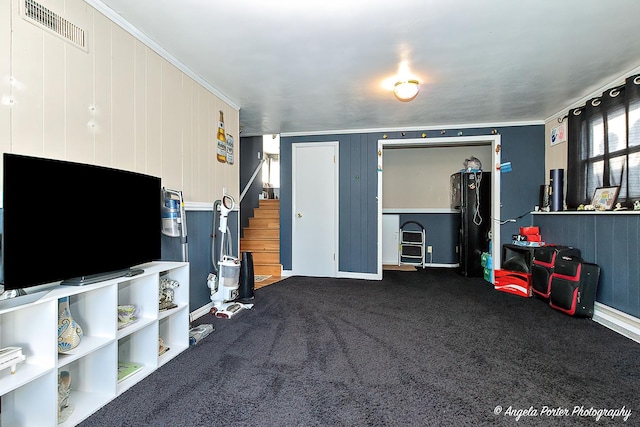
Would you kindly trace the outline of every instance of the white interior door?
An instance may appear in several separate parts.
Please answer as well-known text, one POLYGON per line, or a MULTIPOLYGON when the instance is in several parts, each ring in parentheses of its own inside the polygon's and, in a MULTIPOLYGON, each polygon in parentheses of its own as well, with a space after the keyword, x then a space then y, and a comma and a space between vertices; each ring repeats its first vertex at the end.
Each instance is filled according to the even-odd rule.
POLYGON ((338 216, 338 142, 327 142, 325 143, 292 143, 292 272, 296 275, 323 277, 335 277, 337 273, 338 253, 337 254, 338 216))

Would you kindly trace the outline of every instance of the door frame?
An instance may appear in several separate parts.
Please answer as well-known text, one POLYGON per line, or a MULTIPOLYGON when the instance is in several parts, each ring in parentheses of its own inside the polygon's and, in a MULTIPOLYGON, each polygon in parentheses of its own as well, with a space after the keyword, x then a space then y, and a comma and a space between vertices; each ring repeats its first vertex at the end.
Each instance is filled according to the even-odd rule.
POLYGON ((326 142, 295 142, 291 144, 292 148, 292 188, 291 195, 292 199, 291 212, 291 223, 292 237, 291 242, 292 260, 292 275, 301 274, 296 271, 296 267, 293 263, 293 254, 295 250, 296 232, 296 208, 297 204, 296 197, 297 183, 295 178, 297 171, 296 150, 304 148, 329 146, 333 148, 334 154, 334 197, 333 204, 334 228, 334 249, 335 259, 334 266, 331 277, 337 277, 339 269, 339 141, 328 141, 326 142))
POLYGON ((390 148, 411 147, 422 148, 447 146, 492 145, 492 164, 487 171, 491 172, 491 224, 492 260, 494 266, 501 266, 501 252, 500 215, 501 197, 500 192, 501 138, 500 134, 488 135, 449 137, 398 139, 384 139, 378 140, 378 180, 377 197, 378 203, 377 222, 378 228, 377 279, 382 280, 382 210, 383 202, 382 198, 383 148, 390 148))

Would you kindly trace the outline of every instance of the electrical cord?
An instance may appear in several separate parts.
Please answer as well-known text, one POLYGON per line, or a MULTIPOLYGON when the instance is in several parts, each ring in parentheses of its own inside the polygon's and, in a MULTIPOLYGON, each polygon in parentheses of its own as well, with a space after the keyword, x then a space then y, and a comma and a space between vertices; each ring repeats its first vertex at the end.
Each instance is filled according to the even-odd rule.
POLYGON ((475 191, 476 195, 475 200, 475 211, 473 217, 473 223, 477 226, 481 226, 483 219, 480 212, 480 187, 482 179, 482 172, 478 173, 474 172, 475 178, 475 191))
POLYGON ((503 225, 510 222, 515 222, 520 219, 529 214, 531 213, 529 212, 528 211, 523 214, 515 218, 512 218, 504 220, 496 218, 494 218, 494 221, 498 222, 501 225, 503 225))

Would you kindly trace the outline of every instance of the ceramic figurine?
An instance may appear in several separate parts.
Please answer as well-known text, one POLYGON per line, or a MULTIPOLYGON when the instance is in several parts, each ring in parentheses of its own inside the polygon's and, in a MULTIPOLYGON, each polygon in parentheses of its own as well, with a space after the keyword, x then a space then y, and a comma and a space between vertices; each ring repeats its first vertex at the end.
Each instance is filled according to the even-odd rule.
POLYGON ((176 307, 173 301, 175 296, 174 289, 179 287, 179 282, 166 278, 161 278, 159 290, 159 306, 160 310, 164 310, 176 307))

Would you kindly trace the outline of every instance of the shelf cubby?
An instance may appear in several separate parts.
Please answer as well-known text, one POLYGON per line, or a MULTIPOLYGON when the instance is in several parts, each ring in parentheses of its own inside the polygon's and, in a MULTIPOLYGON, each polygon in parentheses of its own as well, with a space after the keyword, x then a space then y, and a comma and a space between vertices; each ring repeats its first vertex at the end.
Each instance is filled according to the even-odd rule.
POLYGON ((32 380, 8 393, 2 395, 1 400, 1 405, 2 409, 0 421, 0 425, 5 426, 55 426, 57 423, 57 374, 55 369, 50 369, 44 374, 32 380))
POLYGON ((65 427, 75 425, 89 416, 98 408, 103 406, 116 396, 116 378, 113 374, 116 363, 116 351, 115 342, 110 343, 68 364, 61 366, 58 370, 58 374, 62 371, 69 372, 71 380, 71 390, 70 403, 75 407, 68 420, 58 425, 65 427))
POLYGON ((7 393, 43 375, 54 368, 56 362, 57 340, 57 334, 55 326, 50 329, 43 328, 42 325, 57 325, 57 302, 52 301, 42 302, 38 301, 34 303, 0 312, 0 348, 11 347, 21 347, 26 360, 17 364, 15 373, 11 374, 11 368, 7 368, 0 371, 0 395, 7 393))
POLYGON ((189 347, 189 337, 184 335, 181 331, 189 327, 189 314, 187 308, 182 308, 172 309, 175 311, 174 315, 159 320, 159 338, 162 338, 164 345, 169 348, 166 352, 159 356, 158 365, 163 365, 189 347))

